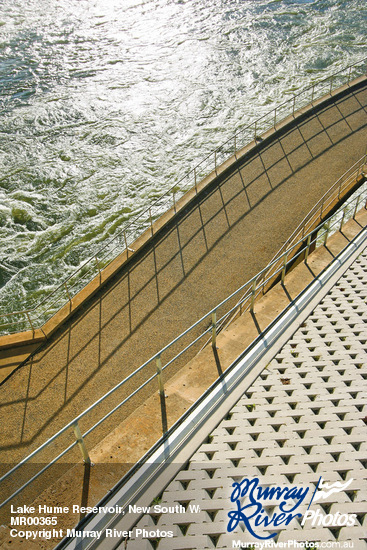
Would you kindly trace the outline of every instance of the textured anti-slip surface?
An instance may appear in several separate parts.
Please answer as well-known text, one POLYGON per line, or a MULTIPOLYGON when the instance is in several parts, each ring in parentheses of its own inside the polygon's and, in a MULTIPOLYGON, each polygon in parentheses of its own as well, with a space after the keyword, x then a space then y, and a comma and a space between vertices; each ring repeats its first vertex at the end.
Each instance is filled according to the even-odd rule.
POLYGON ((237 510, 237 501, 231 502, 232 484, 244 482, 240 487, 245 494, 239 501, 240 509, 250 503, 250 496, 262 505, 244 509, 242 513, 249 516, 258 511, 249 522, 258 537, 276 536, 269 541, 308 541, 304 548, 312 547, 312 542, 319 541, 320 547, 367 549, 367 354, 367 247, 271 362, 158 498, 152 503, 149 514, 144 515, 134 529, 141 529, 158 535, 150 539, 138 538, 123 542, 119 547, 140 550, 153 548, 179 550, 244 547, 246 542, 265 542, 250 534, 242 514, 233 532, 228 532, 229 519, 228 512, 237 510), (302 514, 285 525, 284 521, 290 516, 279 517, 281 501, 296 494, 283 492, 283 498, 259 498, 259 490, 246 490, 246 480, 256 480, 261 488, 296 488, 306 493, 302 502, 300 491, 294 499, 286 499, 284 510, 302 514), (175 509, 172 513, 154 508, 155 505, 175 509), (332 492, 319 484, 333 485, 332 492), (307 508, 309 518, 302 524, 307 508), (265 527, 267 517, 271 523, 265 527), (169 530, 173 536, 165 536, 169 530))

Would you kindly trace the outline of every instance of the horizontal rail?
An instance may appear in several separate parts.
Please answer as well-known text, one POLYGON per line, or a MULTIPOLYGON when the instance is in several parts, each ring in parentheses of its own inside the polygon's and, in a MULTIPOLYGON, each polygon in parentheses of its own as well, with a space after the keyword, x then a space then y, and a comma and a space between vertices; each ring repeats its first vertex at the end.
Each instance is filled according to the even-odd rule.
POLYGON ((23 330, 26 325, 33 331, 40 327, 90 282, 90 276, 82 287, 78 287, 85 279, 87 274, 82 271, 89 267, 88 272, 97 269, 96 274, 101 276, 101 267, 96 258, 101 262, 107 258, 104 268, 112 262, 121 253, 125 251, 128 256, 130 244, 140 235, 166 210, 162 208, 172 201, 171 206, 176 209, 177 195, 181 192, 181 196, 189 189, 194 187, 198 193, 197 182, 198 173, 205 167, 209 169, 203 171, 200 177, 204 178, 219 167, 218 154, 224 152, 228 159, 228 154, 237 154, 238 150, 257 136, 260 127, 262 133, 269 128, 276 127, 278 114, 284 108, 291 105, 291 114, 295 113, 296 100, 310 92, 312 97, 306 100, 312 103, 315 99, 315 88, 319 89, 329 82, 328 93, 332 92, 334 83, 336 88, 342 84, 336 80, 336 76, 343 76, 348 86, 351 79, 352 69, 365 65, 367 58, 363 58, 353 64, 338 71, 332 75, 317 82, 294 94, 288 99, 236 132, 221 145, 208 154, 194 168, 190 170, 180 179, 148 207, 132 217, 131 221, 126 224, 111 239, 104 241, 103 245, 86 261, 40 301, 32 307, 23 310, 12 312, 0 312, 0 318, 5 318, 23 315, 24 319, 0 324, 0 330, 5 334, 9 334, 23 330), (265 128, 261 128, 261 123, 269 118, 270 122, 265 128), (239 138, 246 134, 245 142, 239 147, 239 138), (50 303, 61 289, 63 295, 50 303), (71 286, 67 285, 73 278, 78 278, 71 286), (46 306, 44 311, 38 312, 42 306, 46 306), (119 244, 119 239, 123 240, 123 245, 119 244), (75 294, 70 292, 75 286, 75 294), (65 284, 68 289, 65 297, 65 284), (112 250, 105 252, 112 245, 112 250), (18 330, 13 329, 17 326, 18 330))
POLYGON ((341 220, 335 218, 336 215, 328 218, 326 230, 324 221, 283 252, 266 267, 218 304, 182 333, 144 363, 76 417, 69 422, 55 434, 6 473, 0 479, 1 484, 20 468, 30 461, 42 451, 48 447, 64 433, 72 428, 78 427, 79 421, 83 418, 151 363, 158 362, 160 367, 155 374, 151 376, 87 430, 73 444, 63 451, 32 478, 0 504, 1 508, 28 486, 45 471, 78 443, 81 448, 84 461, 88 455, 85 445, 84 438, 93 431, 134 396, 138 394, 148 383, 152 382, 154 378, 158 378, 159 386, 163 391, 159 391, 164 398, 164 388, 161 373, 179 357, 203 337, 211 331, 214 345, 216 335, 219 331, 221 322, 242 305, 248 301, 247 309, 253 307, 253 301, 257 291, 261 293, 267 283, 278 274, 282 272, 286 273, 288 265, 301 255, 305 255, 304 261, 307 262, 308 254, 311 246, 322 238, 322 244, 326 244, 330 231, 335 227, 339 226, 340 231, 346 218, 346 212, 349 207, 355 217, 357 207, 361 197, 366 201, 367 189, 358 195, 356 207, 350 200, 338 212, 342 213, 341 220), (162 367, 161 362, 161 357, 163 353, 173 346, 207 318, 211 318, 211 326, 193 340, 173 358, 162 367), (218 310, 247 287, 247 292, 236 305, 230 308, 220 319, 216 318, 218 310), (269 269, 281 261, 281 266, 276 268, 274 273, 269 274, 269 269), (290 258, 290 253, 295 250, 295 254, 290 258))
MULTIPOLYGON (((293 263, 304 254, 306 264, 310 249, 313 245, 317 245, 320 238, 323 238, 323 244, 325 244, 331 230, 339 225, 339 230, 341 230, 348 208, 348 204, 343 207, 343 215, 341 224, 338 219, 333 221, 325 231, 321 231, 325 224, 320 224, 319 228, 313 229, 310 233, 300 240, 295 243, 292 248, 280 253, 271 265, 271 269, 262 271, 246 284, 247 287, 251 283, 258 283, 253 289, 246 294, 227 312, 217 321, 218 325, 218 332, 229 325, 240 313, 240 315, 249 310, 253 310, 253 304, 257 297, 263 293, 268 284, 274 282, 279 274, 282 274, 282 283, 286 273, 288 265, 293 263), (287 258, 289 252, 297 248, 304 243, 304 239, 308 240, 304 247, 299 249, 296 253, 291 256, 287 262, 283 261, 287 258), (243 305, 251 299, 251 303, 243 309, 243 305), (315 234, 314 240, 310 237, 315 234)), ((355 207, 352 205, 351 210, 355 211, 355 207)), ((331 216, 331 219, 335 216, 331 216)))
POLYGON ((335 200, 335 193, 338 188, 337 196, 339 200, 342 191, 348 187, 352 180, 358 177, 362 173, 363 167, 367 162, 367 153, 358 160, 345 172, 321 198, 314 206, 311 211, 307 214, 273 258, 277 257, 281 252, 281 251, 286 249, 295 239, 299 237, 301 230, 304 235, 304 229, 308 221, 312 219, 321 208, 321 213, 316 215, 321 219, 323 207, 325 207, 326 200, 329 196, 329 202, 327 206, 335 200))

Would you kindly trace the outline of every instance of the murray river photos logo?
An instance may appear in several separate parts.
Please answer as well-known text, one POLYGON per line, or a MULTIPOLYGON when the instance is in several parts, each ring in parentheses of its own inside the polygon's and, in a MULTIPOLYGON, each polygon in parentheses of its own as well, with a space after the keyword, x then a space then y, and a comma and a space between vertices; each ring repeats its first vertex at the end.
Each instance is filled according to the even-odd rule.
POLYGON ((353 478, 343 484, 339 482, 328 484, 320 477, 308 505, 307 511, 303 514, 298 510, 303 503, 307 504, 306 498, 310 491, 308 487, 290 486, 292 487, 270 486, 261 487, 259 478, 243 479, 240 483, 236 482, 232 485, 233 489, 230 498, 235 508, 228 513, 229 520, 227 527, 227 532, 233 532, 241 522, 248 532, 257 539, 264 540, 270 539, 276 536, 275 532, 263 537, 258 532, 264 527, 272 527, 287 526, 296 518, 302 518, 301 525, 305 525, 306 521, 311 521, 311 526, 353 526, 356 519, 356 514, 341 514, 337 512, 333 514, 323 514, 317 509, 310 509, 312 503, 325 499, 334 493, 343 491, 352 483, 353 478), (270 501, 277 507, 270 518, 264 510, 264 504, 270 501), (242 506, 242 500, 246 497, 251 501, 242 506))

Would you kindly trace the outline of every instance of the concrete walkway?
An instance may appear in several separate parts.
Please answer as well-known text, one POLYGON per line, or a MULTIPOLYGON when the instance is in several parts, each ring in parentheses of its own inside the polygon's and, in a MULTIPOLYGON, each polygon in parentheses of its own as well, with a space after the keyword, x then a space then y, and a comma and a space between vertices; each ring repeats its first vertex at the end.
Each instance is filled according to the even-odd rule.
MULTIPOLYGON (((22 367, 11 375, 0 388, 1 470, 6 471, 11 464, 20 460, 151 356, 246 280, 263 268, 314 204, 338 177, 364 154, 367 134, 367 87, 365 79, 359 87, 325 102, 305 117, 295 118, 293 124, 261 143, 238 162, 237 168, 231 175, 220 178, 203 193, 140 252, 133 256, 125 268, 22 367)), ((146 391, 89 438, 88 444, 92 447, 138 406, 157 387, 147 386, 146 391)), ((138 384, 136 380, 89 417, 82 427, 83 432, 138 384)), ((39 460, 48 462, 50 455, 43 455, 39 460)), ((181 365, 191 357, 184 356, 181 365)), ((155 372, 154 364, 147 372, 155 372)), ((171 374, 180 367, 179 362, 171 374)))
MULTIPOLYGON (((344 225, 342 234, 338 233, 329 238, 327 247, 322 246, 310 255, 307 266, 302 262, 286 276, 284 285, 278 284, 256 302, 254 313, 245 313, 218 335, 216 354, 209 345, 197 355, 166 383, 166 406, 168 425, 171 426, 205 391, 218 377, 219 372, 224 372, 254 340, 304 288, 326 267, 361 230, 367 223, 367 209, 362 209, 357 215, 355 220, 350 220, 344 225)), ((14 505, 20 505, 25 502, 33 504, 36 508, 40 505, 68 507, 72 504, 83 506, 95 506, 121 478, 161 436, 162 430, 160 405, 157 392, 152 396, 92 449, 90 453, 94 466, 86 469, 82 463, 77 464, 52 484, 53 479, 62 474, 62 467, 57 466, 52 469, 48 481, 50 485, 34 502, 32 495, 26 492, 18 499, 13 500, 14 505)), ((45 540, 42 536, 35 542, 27 541, 27 548, 49 550, 66 534, 66 528, 72 528, 84 515, 69 511, 71 513, 58 515, 57 524, 57 534, 50 540, 45 540)), ((9 529, 4 527, 0 532, 0 548, 7 550, 22 550, 24 546, 24 539, 17 540, 9 536, 9 529)), ((264 367, 262 360, 246 377, 242 385, 242 392, 251 385, 264 367)))
MULTIPOLYGON (((279 509, 282 498, 259 498, 261 523, 255 523, 254 517, 249 522, 255 534, 263 539, 275 535, 271 540, 286 543, 290 541, 329 543, 340 542, 341 549, 345 541, 352 541, 356 550, 367 550, 366 453, 367 392, 366 371, 366 324, 367 251, 367 247, 258 377, 166 488, 161 486, 159 504, 174 513, 154 513, 154 507, 133 527, 131 540, 111 541, 109 547, 131 550, 167 550, 216 548, 224 550, 260 541, 250 533, 245 521, 233 522, 234 531, 230 533, 228 512, 237 510, 237 501, 231 502, 234 482, 257 478, 261 487, 294 487, 308 489, 308 495, 294 511, 302 515, 287 524, 273 520, 283 511, 289 511, 297 500, 279 509), (314 500, 306 517, 306 512, 321 478, 329 485, 336 484, 338 490, 329 492, 322 500, 314 500), (153 535, 159 532, 172 531, 172 539, 153 535), (143 529, 154 534, 145 538, 141 534, 143 529), (353 524, 345 514, 355 514, 353 524)), ((237 497, 241 507, 251 506, 250 488, 244 498, 237 497)), ((255 505, 243 512, 249 518, 254 515, 255 505)))

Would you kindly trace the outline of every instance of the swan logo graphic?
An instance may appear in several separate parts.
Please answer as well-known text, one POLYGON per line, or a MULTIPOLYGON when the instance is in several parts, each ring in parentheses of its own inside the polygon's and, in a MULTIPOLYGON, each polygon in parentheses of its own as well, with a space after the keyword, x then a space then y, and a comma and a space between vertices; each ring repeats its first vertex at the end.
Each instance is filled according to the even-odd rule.
POLYGON ((327 498, 331 495, 339 492, 344 491, 350 486, 353 481, 353 477, 345 483, 337 482, 330 484, 327 483, 320 477, 312 498, 310 504, 311 505, 313 501, 323 500, 327 498))
POLYGON ((329 483, 325 482, 322 477, 320 477, 313 494, 308 508, 302 520, 301 525, 303 526, 307 521, 312 520, 312 526, 321 526, 325 527, 332 526, 346 526, 350 527, 354 525, 356 520, 357 514, 341 514, 339 511, 333 514, 323 514, 318 510, 310 510, 311 504, 327 499, 332 495, 346 490, 353 483, 353 478, 344 483, 339 482, 329 483))

